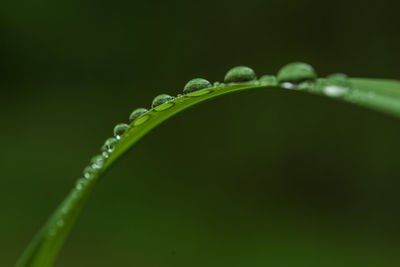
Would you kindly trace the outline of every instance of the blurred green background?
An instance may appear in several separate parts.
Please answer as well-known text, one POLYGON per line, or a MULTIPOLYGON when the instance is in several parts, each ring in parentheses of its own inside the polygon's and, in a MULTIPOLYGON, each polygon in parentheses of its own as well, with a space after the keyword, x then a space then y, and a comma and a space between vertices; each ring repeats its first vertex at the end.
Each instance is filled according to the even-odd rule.
MULTIPOLYGON (((178 115, 152 132, 134 147, 99 183, 60 254, 55 266, 141 266, 400 266, 400 183, 399 179, 400 120, 357 107, 302 93, 274 89, 254 91, 227 96, 204 103, 178 115)), ((274 74, 283 65, 292 61, 304 61, 312 64, 320 75, 341 71, 353 77, 399 78, 400 46, 398 3, 391 1, 320 1, 310 0, 288 1, 175 1, 1 0, 0 11, 1 164, 0 183, 0 266, 12 266, 32 237, 81 175, 82 168, 110 135, 115 124, 126 121, 130 111, 138 107, 149 107, 153 97, 161 93, 178 94, 188 79, 202 77, 221 82, 226 71, 236 65, 249 65, 259 74, 274 74)))

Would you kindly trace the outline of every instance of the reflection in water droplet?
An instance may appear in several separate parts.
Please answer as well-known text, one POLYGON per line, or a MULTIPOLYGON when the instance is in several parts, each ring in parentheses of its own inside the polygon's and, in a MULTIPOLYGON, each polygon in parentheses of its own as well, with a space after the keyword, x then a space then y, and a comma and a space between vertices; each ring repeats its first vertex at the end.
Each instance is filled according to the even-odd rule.
POLYGON ((105 159, 103 155, 98 155, 93 157, 92 156, 91 163, 92 165, 90 166, 94 169, 97 169, 102 167, 104 164, 105 159))
POLYGON ((228 71, 226 75, 225 74, 224 82, 228 83, 237 82, 245 82, 250 81, 256 79, 256 75, 254 71, 250 68, 245 66, 237 66, 228 71))
POLYGON ((154 108, 158 106, 162 105, 174 99, 173 98, 173 97, 169 95, 165 94, 163 94, 156 96, 153 100, 152 104, 152 108, 154 108))
POLYGON ((102 155, 105 159, 109 157, 109 153, 106 151, 102 151, 102 155))
POLYGON ((306 81, 314 81, 317 77, 317 76, 312 66, 308 64, 300 62, 295 62, 286 65, 280 69, 277 75, 277 79, 281 87, 288 89, 296 89, 298 85, 306 81))
POLYGON ((154 98, 154 99, 152 103, 152 108, 157 111, 162 111, 170 108, 175 104, 172 102, 168 102, 174 99, 172 96, 165 94, 161 94, 154 98))
POLYGON ((91 167, 93 166, 88 166, 84 168, 83 173, 83 174, 85 178, 89 178, 93 176, 96 172, 96 170, 91 167))
POLYGON ((149 120, 151 116, 149 115, 145 115, 141 116, 134 120, 132 123, 133 126, 138 126, 144 123, 149 120))
POLYGON ((108 138, 105 142, 102 148, 102 152, 103 151, 110 153, 112 152, 118 140, 116 138, 112 137, 110 138, 108 138))
POLYGON ((117 124, 114 128, 114 135, 117 139, 121 139, 120 138, 125 131, 129 128, 129 125, 124 123, 119 123, 121 124, 117 124))
POLYGON ((204 89, 202 90, 193 92, 186 95, 186 96, 191 97, 196 97, 208 94, 214 91, 211 89, 204 89))
POLYGON ((132 112, 129 117, 129 121, 132 122, 144 114, 148 111, 146 108, 138 108, 133 111, 132 112))
POLYGON ((277 85, 277 80, 275 76, 271 75, 264 75, 258 80, 261 84, 266 85, 277 85))
POLYGON ((324 94, 330 97, 343 97, 349 94, 349 93, 351 89, 351 85, 346 75, 341 73, 336 73, 338 74, 332 74, 327 77, 327 79, 322 82, 322 86, 323 86, 322 90, 324 94))
POLYGON ((183 93, 185 94, 190 93, 207 88, 211 87, 211 83, 208 81, 204 79, 200 78, 196 78, 191 80, 184 86, 183 93))

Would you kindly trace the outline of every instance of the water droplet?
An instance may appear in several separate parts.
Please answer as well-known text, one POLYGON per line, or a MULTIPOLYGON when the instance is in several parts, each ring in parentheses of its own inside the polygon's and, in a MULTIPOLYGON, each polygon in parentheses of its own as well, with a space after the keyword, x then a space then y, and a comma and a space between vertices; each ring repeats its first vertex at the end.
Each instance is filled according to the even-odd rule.
POLYGON ((213 83, 213 87, 218 87, 224 84, 222 83, 217 81, 213 83))
POLYGON ((205 89, 211 87, 211 83, 208 81, 204 79, 200 78, 196 78, 191 80, 184 86, 183 93, 185 94, 194 92, 200 90, 205 89))
POLYGON ((120 139, 121 135, 129 128, 129 125, 124 123, 119 123, 121 124, 117 124, 114 128, 114 136, 118 139, 120 139))
POLYGON ((132 122, 147 112, 148 112, 148 110, 144 108, 138 108, 133 111, 132 112, 129 117, 129 121, 132 122))
POLYGON ((245 66, 237 66, 228 71, 226 75, 225 74, 224 82, 228 83, 237 82, 245 82, 250 81, 256 79, 256 75, 254 71, 250 68, 245 66))
POLYGON ((108 138, 105 142, 102 148, 102 152, 103 151, 110 153, 112 152, 118 140, 116 138, 112 137, 110 138, 108 138))
POLYGON ((82 190, 83 188, 87 183, 87 179, 83 178, 81 178, 77 180, 76 185, 76 189, 78 190, 82 190))
POLYGON ((259 77, 259 82, 264 85, 277 85, 277 80, 275 76, 271 75, 263 75, 260 79, 259 77))
POLYGON ((350 92, 351 86, 349 81, 348 80, 346 75, 341 73, 336 73, 338 74, 332 74, 328 76, 326 80, 322 82, 322 90, 324 94, 330 97, 342 97, 346 95, 350 92))
POLYGON ((279 70, 277 77, 278 81, 283 88, 290 89, 295 89, 300 84, 306 81, 314 81, 317 77, 316 73, 311 65, 305 63, 299 62, 295 62, 286 65, 279 70))
POLYGON ((84 168, 83 173, 83 174, 85 178, 89 178, 93 176, 96 172, 96 171, 92 166, 88 166, 84 168))
POLYGON ((172 96, 165 94, 161 94, 154 98, 153 102, 152 103, 152 108, 153 108, 157 111, 162 111, 168 109, 174 105, 174 103, 168 102, 174 99, 172 96))
POLYGON ((97 169, 102 167, 104 165, 105 159, 103 155, 98 155, 93 157, 92 157, 91 161, 92 165, 90 166, 94 169, 97 169))

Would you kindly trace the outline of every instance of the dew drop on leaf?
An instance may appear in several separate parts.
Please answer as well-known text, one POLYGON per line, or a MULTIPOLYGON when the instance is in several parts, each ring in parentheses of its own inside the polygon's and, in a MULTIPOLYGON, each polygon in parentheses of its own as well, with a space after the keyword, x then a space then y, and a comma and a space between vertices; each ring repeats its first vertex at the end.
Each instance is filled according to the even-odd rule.
POLYGON ((228 83, 239 82, 244 82, 251 81, 255 79, 256 79, 256 75, 254 71, 250 68, 245 66, 237 66, 228 71, 225 76, 224 81, 224 82, 228 83))
POLYGON ((84 189, 83 188, 87 183, 87 179, 81 178, 77 180, 75 188, 78 190, 84 189))
POLYGON ((200 78, 196 78, 191 80, 184 86, 183 93, 185 94, 194 92, 200 90, 208 88, 212 86, 210 82, 204 79, 200 78))
POLYGON ((222 83, 217 81, 213 83, 213 87, 218 87, 224 84, 222 83))
POLYGON ((96 170, 91 167, 93 166, 88 166, 84 168, 83 173, 83 174, 85 178, 89 178, 93 176, 96 172, 96 170))
POLYGON ((98 155, 93 157, 92 156, 91 162, 91 166, 93 169, 97 169, 102 167, 103 166, 105 161, 105 157, 102 155, 98 155))
POLYGON ((332 74, 327 77, 327 78, 322 84, 323 87, 322 90, 324 94, 330 97, 342 97, 346 95, 350 92, 351 88, 351 86, 346 75, 341 73, 336 73, 338 74, 332 74))
POLYGON ((102 151, 108 152, 108 153, 112 152, 118 140, 116 138, 112 137, 110 138, 108 138, 105 142, 102 148, 102 151))
POLYGON ((130 125, 123 123, 119 123, 121 124, 117 124, 114 128, 114 136, 118 139, 120 139, 121 136, 126 130, 129 126, 130 125))
POLYGON ((133 110, 129 117, 129 121, 132 122, 144 114, 148 111, 146 108, 138 108, 134 110, 133 110))
POLYGON ((295 63, 290 63, 286 65, 280 69, 277 75, 277 79, 279 83, 283 88, 290 89, 295 89, 300 84, 304 82, 310 81, 314 81, 317 77, 317 75, 312 66, 306 63, 298 62, 293 62, 295 63))
POLYGON ((152 104, 152 108, 153 108, 157 111, 162 111, 168 109, 174 105, 174 103, 167 103, 175 98, 172 97, 172 96, 165 94, 161 94, 154 98, 152 104))

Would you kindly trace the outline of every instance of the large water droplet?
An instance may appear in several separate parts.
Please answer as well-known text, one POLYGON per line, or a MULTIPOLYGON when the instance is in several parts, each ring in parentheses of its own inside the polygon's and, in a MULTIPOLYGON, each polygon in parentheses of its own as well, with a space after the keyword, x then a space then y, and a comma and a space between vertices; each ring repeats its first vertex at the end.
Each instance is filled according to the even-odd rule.
POLYGON ((196 78, 191 80, 184 86, 183 93, 185 94, 194 92, 200 90, 205 89, 211 87, 211 83, 208 81, 204 79, 200 78, 196 78))
POLYGON ((342 97, 346 95, 350 92, 351 88, 351 84, 348 80, 346 75, 341 73, 335 73, 337 74, 332 74, 328 76, 326 80, 322 82, 322 89, 324 94, 330 97, 342 97))
POLYGON ((308 64, 300 62, 295 62, 286 65, 279 70, 277 77, 278 81, 283 88, 294 89, 300 84, 307 81, 313 81, 318 77, 312 66, 308 64))
POLYGON ((161 94, 154 98, 153 102, 152 103, 152 108, 156 110, 157 111, 162 111, 168 109, 174 105, 174 103, 167 103, 175 98, 172 97, 172 96, 165 94, 161 94))
POLYGON ((129 117, 129 121, 132 122, 144 114, 148 111, 146 108, 138 108, 133 111, 132 112, 129 117))
POLYGON ((116 138, 112 137, 107 139, 102 147, 102 151, 108 152, 108 153, 112 152, 118 140, 116 138))
POLYGON ((84 168, 83 173, 84 177, 87 178, 87 179, 92 177, 96 172, 96 171, 92 166, 88 166, 84 168))
POLYGON ((129 128, 129 125, 124 123, 119 123, 121 124, 117 124, 114 128, 114 136, 118 139, 120 139, 121 135, 129 128))
POLYGON ((245 82, 250 81, 256 79, 256 75, 254 71, 250 68, 245 66, 237 66, 228 71, 226 75, 225 74, 224 82, 228 83, 239 82, 245 82))
POLYGON ((92 156, 91 163, 93 165, 91 165, 93 169, 97 169, 102 167, 104 165, 105 159, 103 155, 98 155, 93 157, 92 156))

